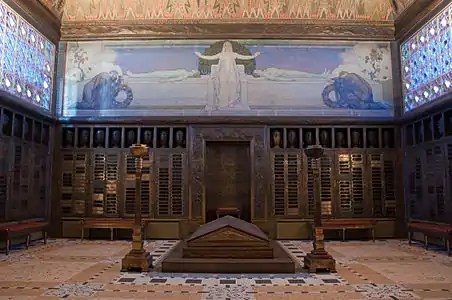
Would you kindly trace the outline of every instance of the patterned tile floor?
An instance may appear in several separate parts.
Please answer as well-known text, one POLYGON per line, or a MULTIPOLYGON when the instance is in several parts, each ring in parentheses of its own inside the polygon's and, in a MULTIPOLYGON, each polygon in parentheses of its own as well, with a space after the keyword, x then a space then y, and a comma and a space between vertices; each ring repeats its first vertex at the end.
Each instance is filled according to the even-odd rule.
POLYGON ((121 299, 186 299, 237 300, 248 299, 252 300, 279 299, 285 300, 306 299, 386 299, 390 300, 415 299, 452 299, 452 257, 447 257, 444 253, 424 250, 418 245, 408 246, 406 241, 394 240, 371 242, 352 241, 348 242, 327 242, 327 249, 336 258, 338 274, 308 274, 303 272, 302 263, 304 255, 311 250, 311 242, 299 241, 281 241, 280 243, 298 263, 298 273, 288 275, 266 274, 167 274, 159 272, 160 262, 179 241, 146 241, 145 246, 154 258, 155 268, 152 273, 120 273, 121 258, 130 250, 130 242, 120 241, 85 241, 60 239, 51 241, 45 246, 37 243, 28 250, 18 249, 8 256, 0 254, 0 299, 102 299, 106 300, 121 299))

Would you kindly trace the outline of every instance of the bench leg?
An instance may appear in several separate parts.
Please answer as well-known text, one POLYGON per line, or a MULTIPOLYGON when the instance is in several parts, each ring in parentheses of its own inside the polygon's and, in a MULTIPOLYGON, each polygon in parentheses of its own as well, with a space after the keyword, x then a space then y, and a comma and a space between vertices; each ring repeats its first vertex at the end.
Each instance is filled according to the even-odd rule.
POLYGON ((451 256, 451 248, 452 238, 450 238, 446 241, 447 249, 446 247, 447 251, 448 256, 451 256))
POLYGON ((84 229, 82 225, 81 232, 81 239, 83 242, 84 238, 84 229))
POLYGON ((47 232, 48 231, 44 230, 42 232, 43 243, 44 245, 47 244, 47 232))
POLYGON ((424 232, 424 246, 427 251, 428 249, 428 237, 424 232))
POLYGON ((25 243, 26 241, 25 249, 28 250, 29 248, 31 237, 31 235, 29 234, 26 235, 26 239, 25 243))
POLYGON ((112 242, 114 239, 114 229, 112 228, 110 228, 110 238, 112 242))
POLYGON ((8 255, 9 255, 11 245, 11 241, 8 236, 5 240, 5 254, 8 255))
POLYGON ((410 231, 408 231, 408 242, 410 246, 412 243, 412 232, 410 231))
POLYGON ((371 228, 372 240, 374 243, 375 241, 375 228, 371 228))
POLYGON ((343 228, 342 236, 344 243, 346 239, 346 230, 347 229, 343 228))

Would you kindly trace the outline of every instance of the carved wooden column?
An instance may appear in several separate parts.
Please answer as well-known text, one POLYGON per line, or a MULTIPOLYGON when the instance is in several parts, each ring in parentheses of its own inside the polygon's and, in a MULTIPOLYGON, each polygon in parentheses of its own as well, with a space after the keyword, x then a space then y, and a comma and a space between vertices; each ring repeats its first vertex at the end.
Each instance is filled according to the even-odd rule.
POLYGON ((142 172, 141 174, 143 157, 148 154, 148 147, 145 145, 139 144, 135 144, 129 149, 136 162, 136 184, 135 207, 135 220, 133 228, 132 250, 122 259, 122 271, 131 271, 148 272, 152 266, 152 259, 149 253, 143 247, 143 231, 141 205, 141 184, 142 172))
POLYGON ((304 263, 304 267, 308 269, 312 274, 320 271, 325 271, 336 272, 335 261, 332 256, 328 254, 324 246, 324 238, 322 224, 322 211, 320 195, 321 186, 320 185, 320 159, 324 153, 324 149, 318 145, 310 146, 305 150, 306 155, 312 162, 312 169, 314 184, 314 199, 315 203, 314 220, 314 233, 313 250, 305 256, 304 263))

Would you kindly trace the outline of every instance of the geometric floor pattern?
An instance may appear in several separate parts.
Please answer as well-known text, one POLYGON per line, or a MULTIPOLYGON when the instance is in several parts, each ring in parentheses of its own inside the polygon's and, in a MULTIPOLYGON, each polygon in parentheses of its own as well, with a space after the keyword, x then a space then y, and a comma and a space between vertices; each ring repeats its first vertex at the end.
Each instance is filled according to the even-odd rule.
POLYGON ((307 274, 303 269, 303 258, 312 248, 311 243, 307 241, 279 241, 280 244, 298 264, 297 274, 173 274, 160 272, 160 263, 170 250, 177 245, 178 241, 146 241, 145 246, 153 257, 155 268, 151 273, 120 273, 120 261, 130 248, 132 243, 125 241, 100 241, 59 239, 50 241, 46 246, 38 242, 27 250, 19 248, 14 249, 8 257, 0 253, 0 299, 101 299, 105 300, 122 299, 186 299, 237 300, 248 299, 252 300, 279 299, 283 300, 308 299, 386 299, 390 300, 405 299, 452 299, 452 258, 441 252, 425 250, 417 245, 409 245, 404 240, 390 240, 371 242, 354 241, 326 243, 327 250, 336 259, 338 272, 334 274, 307 274))

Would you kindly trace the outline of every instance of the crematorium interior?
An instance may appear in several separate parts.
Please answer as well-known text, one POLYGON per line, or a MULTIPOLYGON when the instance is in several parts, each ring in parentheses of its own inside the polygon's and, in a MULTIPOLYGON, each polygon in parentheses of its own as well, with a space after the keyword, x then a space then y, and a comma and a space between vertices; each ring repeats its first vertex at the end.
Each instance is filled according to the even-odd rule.
POLYGON ((443 0, 0 0, 0 299, 215 299, 219 300, 312 299, 452 299, 452 1, 443 0))

